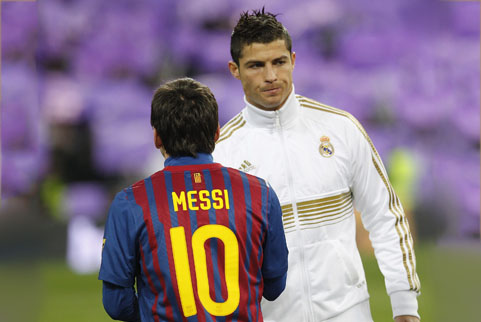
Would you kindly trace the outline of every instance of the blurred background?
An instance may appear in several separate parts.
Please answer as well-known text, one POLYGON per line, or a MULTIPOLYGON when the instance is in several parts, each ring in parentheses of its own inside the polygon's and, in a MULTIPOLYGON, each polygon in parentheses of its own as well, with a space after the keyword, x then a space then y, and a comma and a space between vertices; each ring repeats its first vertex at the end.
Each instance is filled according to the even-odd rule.
MULTIPOLYGON (((218 100, 221 126, 244 107, 241 84, 228 73, 230 34, 241 12, 266 6, 289 30, 297 57, 293 79, 298 93, 350 112, 363 124, 380 153, 409 218, 417 248, 418 271, 422 284, 420 311, 424 321, 479 321, 479 301, 481 297, 480 187, 480 2, 397 0, 301 0, 297 1, 149 0, 38 0, 34 2, 1 2, 1 195, 0 228, 0 321, 109 321, 101 306, 101 283, 96 280, 100 259, 101 240, 108 207, 115 193, 124 187, 162 168, 164 160, 154 148, 150 123, 150 102, 154 89, 164 81, 184 76, 193 77, 209 86, 218 100)), ((363 251, 375 322, 392 320, 388 296, 364 234, 360 231, 359 244, 363 251)))

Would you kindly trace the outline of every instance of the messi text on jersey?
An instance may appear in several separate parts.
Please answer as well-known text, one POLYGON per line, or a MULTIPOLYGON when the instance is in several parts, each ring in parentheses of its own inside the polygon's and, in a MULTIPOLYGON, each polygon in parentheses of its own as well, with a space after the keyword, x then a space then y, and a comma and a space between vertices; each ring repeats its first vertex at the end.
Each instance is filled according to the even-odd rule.
POLYGON ((230 204, 228 196, 228 189, 221 190, 219 189, 215 189, 211 191, 207 190, 193 191, 187 191, 189 192, 181 191, 178 195, 176 192, 172 192, 172 198, 174 209, 177 212, 181 207, 184 211, 188 209, 193 210, 207 210, 212 208, 217 209, 230 209, 230 204))

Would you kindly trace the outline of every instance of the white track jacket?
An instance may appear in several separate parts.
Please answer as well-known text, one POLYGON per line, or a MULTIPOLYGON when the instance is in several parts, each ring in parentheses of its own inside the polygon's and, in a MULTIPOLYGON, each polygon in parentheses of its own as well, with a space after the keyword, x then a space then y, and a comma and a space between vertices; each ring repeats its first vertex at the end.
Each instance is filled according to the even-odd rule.
POLYGON ((267 179, 275 190, 282 205, 284 226, 289 250, 289 264, 286 290, 274 302, 262 301, 262 308, 265 321, 321 321, 335 316, 369 298, 364 272, 356 242, 354 207, 360 212, 363 224, 368 231, 391 301, 394 315, 417 315, 417 296, 421 287, 417 276, 413 243, 408 224, 401 205, 389 181, 380 157, 370 139, 361 125, 351 114, 296 94, 293 89, 285 104, 278 111, 265 111, 254 107, 245 100, 247 106, 223 127, 214 152, 215 161, 267 179))

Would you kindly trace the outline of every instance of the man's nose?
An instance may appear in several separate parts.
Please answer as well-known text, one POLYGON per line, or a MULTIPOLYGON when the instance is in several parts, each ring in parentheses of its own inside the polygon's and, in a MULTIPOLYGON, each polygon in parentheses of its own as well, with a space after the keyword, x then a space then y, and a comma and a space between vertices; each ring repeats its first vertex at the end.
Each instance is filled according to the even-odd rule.
POLYGON ((265 70, 265 78, 266 82, 273 82, 277 80, 277 76, 275 70, 272 65, 268 64, 267 63, 265 70))

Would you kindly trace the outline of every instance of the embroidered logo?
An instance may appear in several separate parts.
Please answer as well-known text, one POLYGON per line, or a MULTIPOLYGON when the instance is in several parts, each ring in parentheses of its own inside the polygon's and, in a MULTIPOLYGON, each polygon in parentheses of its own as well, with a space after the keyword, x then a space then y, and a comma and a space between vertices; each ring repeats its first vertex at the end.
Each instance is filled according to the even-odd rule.
POLYGON ((245 160, 243 162, 238 169, 244 172, 248 172, 253 170, 254 168, 255 170, 255 166, 250 163, 249 161, 245 160))
POLYGON ((328 158, 334 155, 334 148, 332 144, 330 142, 330 138, 326 136, 322 136, 320 140, 322 142, 321 143, 319 147, 319 153, 324 157, 328 158))
POLYGON ((202 181, 201 173, 194 173, 194 182, 197 183, 201 183, 202 181))

